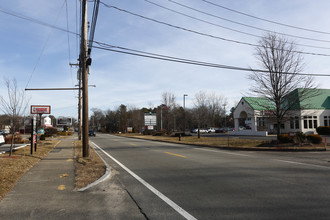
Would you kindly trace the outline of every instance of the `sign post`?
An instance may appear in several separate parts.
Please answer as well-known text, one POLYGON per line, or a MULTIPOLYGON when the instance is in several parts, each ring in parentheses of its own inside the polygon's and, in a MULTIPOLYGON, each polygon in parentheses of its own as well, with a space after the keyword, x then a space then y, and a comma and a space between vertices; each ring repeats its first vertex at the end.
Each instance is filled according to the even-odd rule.
POLYGON ((32 120, 32 124, 31 139, 31 154, 32 156, 33 147, 33 143, 35 147, 35 153, 37 150, 37 144, 38 128, 41 127, 41 118, 42 114, 50 114, 51 112, 51 106, 49 105, 31 105, 31 114, 38 114, 40 118, 39 117, 40 122, 38 123, 37 124, 37 119, 32 120), (40 126, 37 125, 40 123, 40 126), (36 129, 36 133, 35 131, 36 129))

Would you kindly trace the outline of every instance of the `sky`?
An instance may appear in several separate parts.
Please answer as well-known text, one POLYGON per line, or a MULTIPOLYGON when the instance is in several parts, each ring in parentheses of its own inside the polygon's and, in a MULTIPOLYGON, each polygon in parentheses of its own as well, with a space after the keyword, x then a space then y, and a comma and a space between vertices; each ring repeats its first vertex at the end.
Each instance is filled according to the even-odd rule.
MULTIPOLYGON (((304 52, 304 73, 330 74, 330 0, 279 0, 275 1, 263 0, 206 0, 102 0, 99 10, 94 38, 94 46, 99 46, 96 42, 152 53, 203 62, 247 68, 260 68, 254 55, 255 47, 247 44, 255 44, 269 31, 285 34, 288 39, 296 42, 298 49, 304 52), (116 6, 110 8, 105 6, 116 6)), ((77 83, 77 67, 70 67, 69 63, 77 63, 79 51, 79 37, 76 33, 80 34, 80 2, 76 0, 1 0, 0 6, 1 49, 0 54, 0 93, 5 97, 6 89, 3 83, 3 78, 16 79, 20 88, 73 88, 77 83), (53 25, 62 29, 53 29, 53 25)), ((187 94, 186 107, 194 107, 194 95, 200 91, 222 95, 227 101, 227 110, 235 106, 242 96, 247 96, 252 85, 248 77, 249 72, 184 64, 130 55, 101 49, 92 48, 92 62, 89 77, 89 84, 97 87, 89 87, 89 109, 96 108, 103 110, 115 109, 122 104, 137 108, 148 107, 155 107, 161 104, 162 93, 169 92, 174 93, 178 105, 183 106, 183 95, 187 94)), ((77 117, 77 91, 25 91, 30 100, 28 105, 51 105, 51 114, 57 116, 77 117)), ((320 88, 330 89, 330 77, 314 77, 320 88)), ((88 22, 92 21, 93 3, 91 0, 88 4, 88 22)))

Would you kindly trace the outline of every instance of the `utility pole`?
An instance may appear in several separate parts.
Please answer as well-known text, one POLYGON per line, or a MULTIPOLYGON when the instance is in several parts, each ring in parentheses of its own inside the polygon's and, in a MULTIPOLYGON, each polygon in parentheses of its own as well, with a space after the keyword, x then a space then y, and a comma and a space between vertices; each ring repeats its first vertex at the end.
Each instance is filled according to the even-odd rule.
POLYGON ((81 68, 79 68, 78 73, 78 89, 79 87, 78 94, 78 140, 81 140, 82 134, 81 136, 82 131, 82 127, 81 118, 82 120, 81 114, 81 110, 82 94, 81 96, 82 90, 81 92, 82 88, 82 79, 81 68))
POLYGON ((82 80, 80 64, 76 64, 70 63, 68 64, 72 67, 73 66, 77 66, 80 68, 77 71, 77 75, 78 85, 75 86, 78 86, 78 140, 81 140, 81 133, 82 129, 81 124, 81 98, 82 98, 81 94, 81 90, 82 86, 81 87, 82 82, 81 82, 82 80))
POLYGON ((89 153, 88 122, 88 70, 86 62, 87 58, 87 4, 87 0, 82 0, 82 17, 81 38, 80 59, 80 66, 82 77, 82 99, 83 104, 82 113, 82 139, 83 157, 89 157, 89 153))

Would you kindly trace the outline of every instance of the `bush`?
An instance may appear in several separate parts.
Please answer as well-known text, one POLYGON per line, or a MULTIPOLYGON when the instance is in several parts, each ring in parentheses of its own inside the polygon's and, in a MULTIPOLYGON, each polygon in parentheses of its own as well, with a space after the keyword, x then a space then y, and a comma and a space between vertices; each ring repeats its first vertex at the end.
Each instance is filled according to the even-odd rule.
POLYGON ((320 135, 314 134, 309 134, 311 135, 307 135, 307 140, 308 140, 313 144, 318 144, 322 143, 322 137, 320 135))
POLYGON ((49 127, 45 128, 45 135, 44 133, 45 137, 49 137, 57 135, 57 128, 52 127, 49 127))
MULTIPOLYGON (((14 135, 14 143, 24 143, 23 139, 21 135, 14 135)), ((12 135, 10 134, 11 135, 6 135, 5 138, 5 142, 6 144, 10 144, 11 143, 12 135)))
POLYGON ((296 132, 295 138, 293 139, 295 139, 297 143, 303 143, 305 141, 306 137, 306 135, 302 132, 296 132))
POLYGON ((317 133, 320 135, 330 135, 330 126, 320 126, 316 128, 317 133))
POLYGON ((279 138, 280 143, 293 143, 293 137, 292 137, 287 134, 281 134, 280 133, 279 138))

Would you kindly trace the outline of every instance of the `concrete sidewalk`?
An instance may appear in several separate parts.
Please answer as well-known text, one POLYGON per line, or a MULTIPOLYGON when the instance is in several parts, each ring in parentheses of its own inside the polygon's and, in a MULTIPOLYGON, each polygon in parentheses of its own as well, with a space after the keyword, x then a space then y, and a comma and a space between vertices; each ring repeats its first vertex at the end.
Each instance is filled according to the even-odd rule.
POLYGON ((83 192, 77 192, 75 188, 73 143, 75 139, 73 136, 63 140, 42 160, 25 174, 21 178, 15 186, 12 191, 7 194, 0 203, 0 219, 98 219, 145 219, 116 176, 115 171, 112 172, 112 177, 93 187, 88 189, 83 192))

